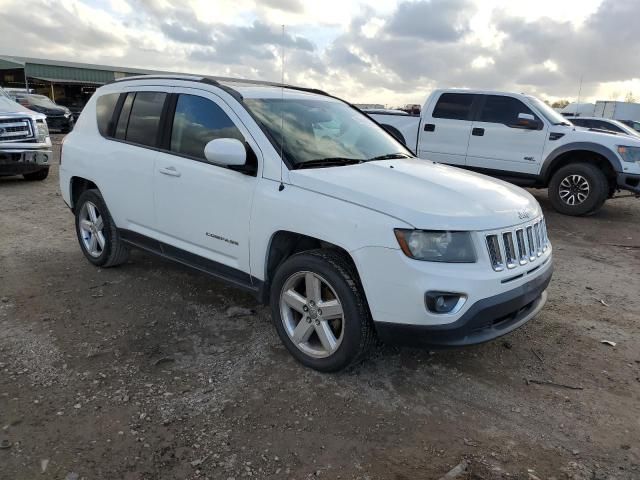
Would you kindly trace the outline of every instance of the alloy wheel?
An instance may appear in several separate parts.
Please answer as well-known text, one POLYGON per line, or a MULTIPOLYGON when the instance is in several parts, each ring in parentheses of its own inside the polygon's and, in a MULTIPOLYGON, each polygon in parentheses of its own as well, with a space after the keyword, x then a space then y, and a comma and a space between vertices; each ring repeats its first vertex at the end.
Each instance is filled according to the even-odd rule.
POLYGON ((106 240, 104 234, 104 222, 103 217, 94 203, 87 201, 82 205, 80 213, 78 226, 83 245, 85 249, 91 256, 96 258, 100 256, 103 252, 106 244, 106 240))
POLYGON ((568 205, 573 206, 582 204, 587 198, 590 192, 590 185, 586 178, 581 175, 575 174, 566 176, 560 183, 559 190, 559 195, 561 200, 568 205))
POLYGON ((344 336, 344 314, 342 305, 333 288, 326 279, 315 273, 306 271, 292 274, 284 284, 280 296, 280 307, 282 323, 287 334, 295 346, 304 353, 315 358, 325 358, 331 356, 339 348, 344 336))

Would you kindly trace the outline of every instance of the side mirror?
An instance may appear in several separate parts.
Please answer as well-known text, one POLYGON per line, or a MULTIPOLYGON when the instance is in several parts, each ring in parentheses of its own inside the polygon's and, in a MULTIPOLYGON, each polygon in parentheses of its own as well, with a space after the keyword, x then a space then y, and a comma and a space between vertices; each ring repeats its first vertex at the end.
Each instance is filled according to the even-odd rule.
POLYGON ((207 161, 216 164, 228 166, 240 166, 245 165, 247 158, 247 153, 244 144, 237 139, 229 138, 213 139, 205 145, 204 151, 204 155, 207 161))
POLYGON ((535 130, 539 128, 539 123, 533 115, 525 113, 519 113, 518 116, 518 120, 515 126, 518 128, 530 129, 535 130))

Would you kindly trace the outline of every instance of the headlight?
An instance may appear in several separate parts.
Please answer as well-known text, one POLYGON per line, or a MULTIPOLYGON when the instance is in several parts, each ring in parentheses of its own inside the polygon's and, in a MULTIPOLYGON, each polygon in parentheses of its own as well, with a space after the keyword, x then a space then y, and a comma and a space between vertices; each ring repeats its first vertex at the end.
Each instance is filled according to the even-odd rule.
POLYGON ((471 237, 470 232, 436 231, 396 229, 394 231, 399 244, 403 252, 409 257, 418 260, 437 262, 464 263, 473 263, 477 260, 471 237))
POLYGON ((69 118, 71 115, 71 113, 69 112, 65 112, 64 115, 65 118, 69 118))
POLYGON ((47 137, 49 137, 49 132, 48 127, 45 121, 43 120, 37 120, 36 123, 37 135, 37 139, 39 143, 43 143, 45 142, 47 137))
POLYGON ((626 162, 630 162, 631 163, 635 162, 640 163, 640 147, 618 146, 617 150, 622 159, 626 162))

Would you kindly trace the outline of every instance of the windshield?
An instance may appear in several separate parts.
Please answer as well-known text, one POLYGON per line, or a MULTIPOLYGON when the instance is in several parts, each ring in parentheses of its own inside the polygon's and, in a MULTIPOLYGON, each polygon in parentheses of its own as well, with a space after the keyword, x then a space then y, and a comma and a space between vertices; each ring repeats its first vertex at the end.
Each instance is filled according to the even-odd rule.
POLYGON ((245 99, 244 103, 268 132, 277 145, 278 149, 282 148, 284 158, 295 168, 300 168, 307 162, 310 166, 325 160, 346 160, 354 163, 397 155, 402 156, 413 156, 406 148, 368 118, 346 104, 336 101, 297 99, 245 99))
POLYGON ((0 86, 0 97, 5 97, 10 99, 11 98, 7 92, 3 89, 0 86))
POLYGON ((572 125, 570 121, 545 103, 537 98, 532 96, 527 96, 529 100, 538 111, 551 123, 555 125, 563 124, 568 126, 572 125))

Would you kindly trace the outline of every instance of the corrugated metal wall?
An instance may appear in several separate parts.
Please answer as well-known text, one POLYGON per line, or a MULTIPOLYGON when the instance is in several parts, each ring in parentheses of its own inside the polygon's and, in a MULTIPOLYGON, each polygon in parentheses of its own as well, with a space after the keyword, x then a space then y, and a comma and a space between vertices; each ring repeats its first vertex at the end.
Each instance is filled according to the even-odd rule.
POLYGON ((114 79, 114 71, 88 69, 63 66, 48 65, 33 63, 27 63, 25 67, 27 76, 34 77, 61 80, 70 80, 91 82, 100 83, 105 83, 114 79))

